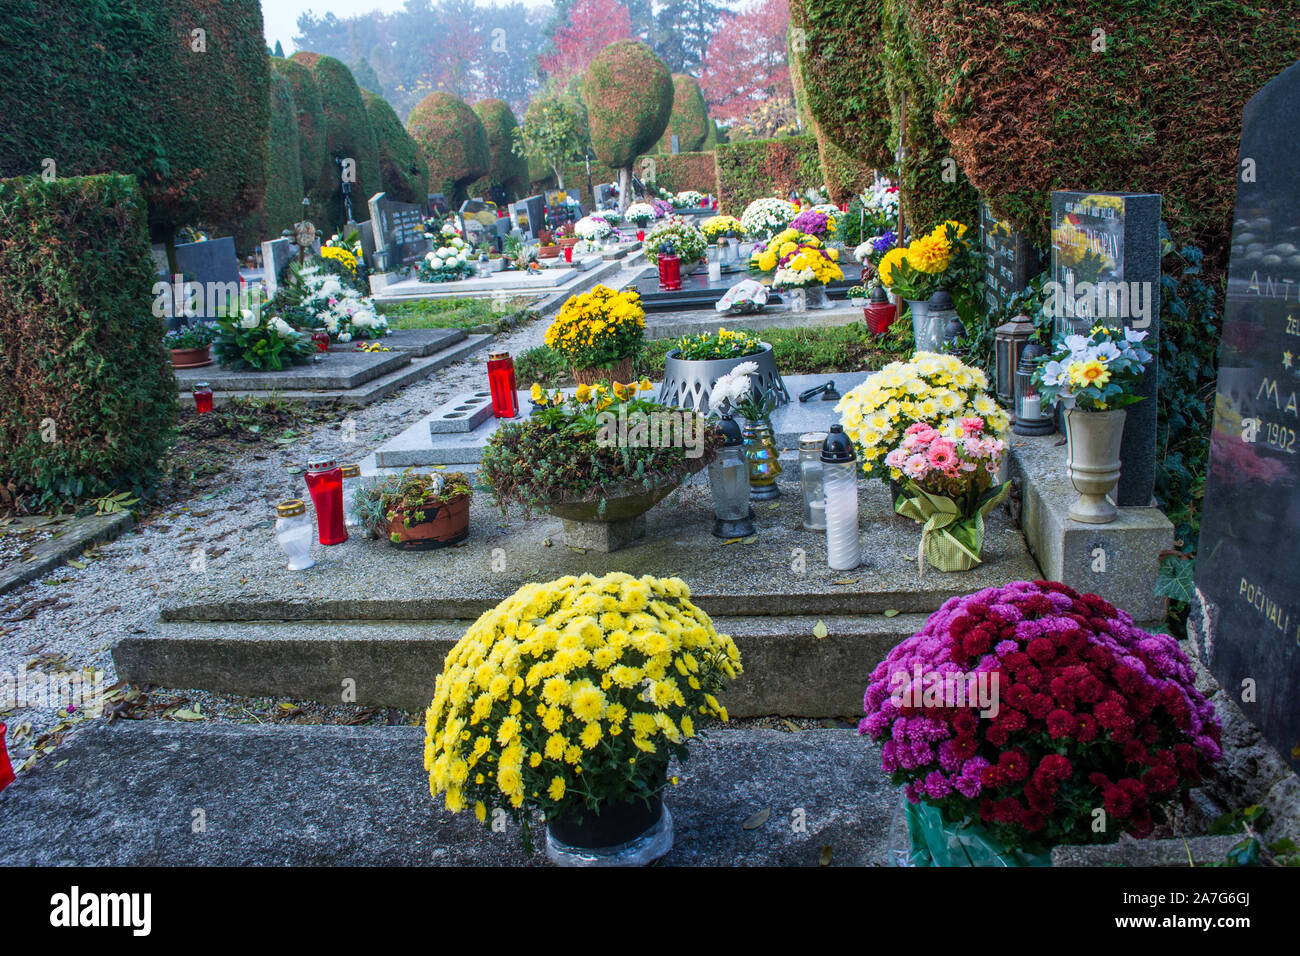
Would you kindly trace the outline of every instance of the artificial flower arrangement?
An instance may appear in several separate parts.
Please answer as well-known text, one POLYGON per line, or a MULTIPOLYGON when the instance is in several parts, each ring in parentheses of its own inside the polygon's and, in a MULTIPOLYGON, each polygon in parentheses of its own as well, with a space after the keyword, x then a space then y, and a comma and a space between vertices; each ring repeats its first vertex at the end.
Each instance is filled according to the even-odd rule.
POLYGON ((955 356, 922 351, 915 354, 910 362, 891 362, 845 394, 836 405, 844 430, 854 442, 865 476, 886 482, 903 478, 901 469, 892 469, 884 462, 887 454, 902 445, 905 432, 912 424, 923 423, 954 436, 964 432, 961 420, 978 418, 984 423, 980 433, 987 438, 1003 438, 1011 420, 988 393, 988 380, 983 370, 964 364, 955 356))
POLYGON ((794 204, 778 198, 763 198, 751 202, 745 209, 740 219, 744 233, 752 239, 767 240, 788 227, 797 214, 794 204))
POLYGON ((324 329, 336 343, 376 338, 389 334, 387 319, 378 313, 371 297, 361 294, 337 275, 330 273, 315 265, 300 267, 292 265, 286 275, 282 290, 277 294, 276 303, 282 316, 297 327, 310 330, 324 329))
POLYGON ((1005 449, 1004 439, 984 433, 985 420, 971 415, 937 429, 921 421, 905 428, 901 444, 887 453, 884 460, 892 476, 898 476, 904 490, 895 503, 895 512, 923 524, 918 556, 918 569, 922 558, 940 571, 964 571, 980 563, 987 514, 1007 498, 1011 481, 996 481, 1005 449))
POLYGON ((217 335, 213 343, 214 356, 223 367, 239 370, 252 369, 278 371, 295 364, 302 364, 312 360, 315 348, 310 338, 297 331, 281 317, 252 299, 243 309, 228 311, 216 319, 217 335))
POLYGON ((703 261, 707 253, 708 243, 700 229, 677 216, 655 226, 647 235, 644 241, 646 259, 653 264, 657 263, 659 247, 670 243, 685 266, 703 261))
POLYGON ((835 216, 839 211, 828 212, 825 207, 815 207, 799 213, 790 223, 790 229, 802 234, 813 236, 824 242, 834 238, 836 229, 836 221, 835 216))
POLYGON ((675 347, 676 357, 689 360, 713 360, 739 358, 756 354, 764 350, 765 345, 758 337, 744 330, 732 330, 720 328, 715 332, 708 332, 684 336, 678 340, 675 347))
POLYGON ((639 202, 630 204, 623 214, 626 220, 633 223, 640 228, 644 228, 649 223, 658 217, 655 208, 648 203, 639 202))
POLYGON ((531 848, 531 814, 538 810, 549 820, 577 820, 622 803, 658 804, 671 759, 685 760, 702 717, 727 721, 727 711, 715 695, 742 670, 738 648, 690 599, 689 587, 678 578, 635 577, 617 571, 597 578, 591 574, 526 585, 476 620, 448 655, 425 717, 425 763, 433 796, 441 794, 452 813, 469 809, 488 827, 494 810, 502 810, 521 826, 525 848, 531 848))
POLYGON ((535 508, 545 510, 553 502, 578 502, 611 499, 676 487, 685 477, 707 466, 723 439, 692 412, 668 407, 640 394, 654 390, 649 380, 627 384, 598 382, 593 387, 581 383, 572 397, 559 390, 549 396, 536 384, 531 391, 535 412, 523 421, 504 423, 491 437, 482 456, 480 474, 503 513, 510 504, 519 503, 527 513, 535 508), (608 439, 610 416, 627 421, 665 414, 674 416, 687 431, 702 436, 699 449, 688 449, 685 444, 645 441, 622 444, 608 439))
POLYGON ((1103 411, 1125 407, 1142 400, 1135 392, 1142 378, 1145 365, 1153 359, 1152 354, 1140 346, 1148 332, 1131 329, 1113 329, 1099 325, 1091 329, 1088 335, 1074 334, 1058 337, 1055 342, 1056 351, 1042 358, 1034 374, 1034 380, 1049 403, 1054 406, 1062 402, 1084 411, 1103 411))
POLYGON ((731 216, 723 215, 717 215, 705 219, 700 226, 701 231, 710 244, 715 243, 720 239, 731 238, 742 238, 744 231, 739 220, 731 216))
POLYGON ((614 207, 609 209, 598 209, 592 214, 603 219, 612 226, 617 226, 624 218, 622 214, 614 207))
POLYGON ((1144 838, 1165 818, 1167 806, 1202 779, 1210 764, 1221 757, 1221 729, 1211 704, 1195 687, 1193 670, 1174 637, 1140 630, 1129 615, 1094 594, 1079 594, 1061 582, 1016 582, 948 600, 916 635, 898 644, 870 675, 859 732, 881 743, 882 767, 905 792, 915 861, 943 865, 945 844, 999 865, 1045 863, 1041 857, 1054 845, 1114 842, 1125 833, 1144 838), (1105 809, 1106 827, 1095 827, 1098 809, 1105 809), (990 694, 974 702, 977 686, 990 694), (937 840, 917 840, 928 830, 937 840))
POLYGON ((581 239, 598 244, 609 237, 614 231, 610 223, 600 214, 593 214, 579 219, 575 226, 575 234, 581 239))
POLYGON ((434 240, 442 244, 430 251, 418 265, 417 272, 420 281, 429 282, 447 282, 467 278, 474 274, 475 268, 470 259, 472 250, 451 223, 443 225, 434 240))
POLYGON ((826 248, 822 240, 816 236, 800 233, 792 226, 772 236, 770 242, 757 244, 750 258, 750 270, 773 275, 772 289, 806 288, 843 279, 843 273, 838 264, 839 250, 826 248))
POLYGON ((613 377, 625 379, 631 378, 630 359, 639 350, 644 338, 645 314, 635 289, 617 291, 599 284, 589 291, 573 296, 566 301, 544 335, 545 344, 563 354, 574 368, 576 378, 581 372, 614 368, 623 373, 613 377))
POLYGON ((705 194, 694 190, 685 190, 675 194, 673 199, 677 208, 690 208, 702 206, 706 198, 705 194))
POLYGON ((885 288, 907 301, 926 300, 937 291, 957 282, 973 260, 974 252, 966 225, 950 220, 936 227, 928 233, 912 240, 906 247, 895 245, 883 254, 877 265, 878 273, 885 288))

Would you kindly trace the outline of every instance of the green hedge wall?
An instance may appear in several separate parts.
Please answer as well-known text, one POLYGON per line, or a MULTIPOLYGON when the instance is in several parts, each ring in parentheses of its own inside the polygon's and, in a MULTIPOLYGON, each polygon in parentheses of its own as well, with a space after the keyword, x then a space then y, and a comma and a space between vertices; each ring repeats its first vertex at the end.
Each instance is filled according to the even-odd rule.
POLYGON ((587 108, 592 149, 596 157, 613 168, 625 168, 655 145, 667 127, 673 104, 674 87, 671 75, 661 60, 645 44, 629 39, 614 42, 602 49, 592 60, 582 82, 582 99, 587 108))
POLYGON ((936 112, 959 162, 998 214, 1042 242, 1047 236, 1049 191, 1062 188, 1161 192, 1164 214, 1177 241, 1202 246, 1210 272, 1224 270, 1232 216, 1242 106, 1259 88, 1300 57, 1300 21, 1295 0, 1067 0, 1019 0, 1014 5, 992 0, 964 0, 962 4, 914 5, 909 17, 934 87, 941 91, 936 112), (1106 50, 1094 52, 1094 28, 1105 30, 1106 50))
POLYGON ((16 492, 40 492, 45 499, 101 495, 117 489, 143 490, 154 478, 168 446, 177 409, 175 381, 161 342, 161 322, 151 312, 154 271, 147 234, 145 204, 134 178, 124 175, 61 178, 49 184, 33 177, 0 181, 0 389, 6 398, 0 404, 0 480, 16 492))
POLYGON ((362 88, 361 93, 377 141, 380 177, 380 188, 397 201, 424 205, 428 194, 428 166, 418 145, 407 131, 391 106, 381 95, 362 88))
MULTIPOLYGON (((646 169, 646 162, 653 162, 656 176, 655 186, 675 192, 693 190, 716 195, 718 190, 716 161, 714 152, 697 152, 693 153, 665 154, 653 153, 637 157, 633 164, 634 173, 640 179, 646 169)), ((565 184, 568 190, 578 193, 584 205, 590 205, 591 200, 586 183, 586 165, 582 162, 573 162, 564 165, 565 184)), ((591 164, 592 185, 617 181, 617 170, 594 159, 591 164)), ((553 188, 553 176, 548 179, 534 182, 534 186, 553 188)))
POLYGON ((792 188, 798 191, 823 186, 823 179, 816 139, 811 133, 765 140, 753 140, 720 145, 715 152, 720 212, 738 217, 749 203, 756 199, 774 195, 784 198, 792 188))
POLYGON ((490 98, 476 102, 472 108, 483 124, 487 139, 489 158, 489 173, 472 184, 471 194, 488 196, 493 186, 499 185, 504 188, 509 202, 527 195, 529 172, 527 159, 515 153, 513 131, 519 125, 508 104, 500 99, 490 98))
POLYGON ((260 0, 7 0, 0 21, 0 86, 4 91, 5 120, 0 126, 0 177, 41 173, 44 159, 52 159, 59 177, 115 171, 137 175, 148 203, 148 217, 159 239, 169 238, 174 227, 188 223, 232 227, 258 206, 265 188, 269 81, 260 0), (206 52, 193 52, 191 30, 205 30, 206 52))
POLYGON ((281 76, 289 83, 297 111, 299 151, 301 178, 305 187, 315 184, 325 161, 325 122, 320 92, 310 68, 295 60, 272 57, 271 62, 272 70, 281 76))
POLYGON ((315 222, 327 231, 340 227, 347 219, 341 186, 341 173, 335 158, 350 158, 356 161, 356 183, 353 194, 354 215, 362 219, 367 218, 366 205, 368 198, 380 190, 381 179, 376 138, 359 88, 348 66, 336 58, 300 50, 290 58, 310 68, 320 91, 325 131, 325 156, 314 182, 305 182, 312 202, 311 214, 315 222))
POLYGON ((448 93, 436 92, 428 95, 417 104, 408 118, 407 128, 420 148, 428 164, 430 192, 444 192, 454 209, 466 198, 468 185, 488 173, 490 160, 486 131, 482 122, 468 105, 448 93))
POLYGON ((676 134, 679 138, 679 153, 700 152, 713 127, 702 92, 695 78, 685 74, 674 74, 672 78, 673 84, 673 101, 668 125, 659 141, 659 152, 671 154, 671 137, 676 134))
POLYGON ((299 220, 302 214, 301 200, 305 194, 301 174, 298 134, 298 113, 289 82, 278 71, 273 71, 270 90, 269 146, 267 164, 267 185, 263 200, 240 225, 235 234, 237 248, 242 254, 250 251, 264 240, 278 237, 283 230, 299 220))

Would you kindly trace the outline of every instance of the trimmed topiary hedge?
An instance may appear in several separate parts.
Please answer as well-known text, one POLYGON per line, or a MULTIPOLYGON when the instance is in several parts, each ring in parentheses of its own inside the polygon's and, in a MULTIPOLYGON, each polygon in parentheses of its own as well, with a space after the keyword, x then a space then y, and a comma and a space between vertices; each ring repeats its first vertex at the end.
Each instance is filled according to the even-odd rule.
POLYGON ((33 177, 0 181, 0 387, 5 397, 0 407, 0 480, 15 492, 38 492, 44 500, 102 495, 118 489, 144 490, 156 477, 159 463, 167 449, 177 410, 176 386, 161 339, 161 322, 151 311, 154 268, 147 235, 145 204, 134 178, 123 175, 60 178, 49 183, 33 177))
POLYGON ((379 191, 381 179, 376 138, 359 88, 349 68, 337 58, 300 50, 291 59, 310 68, 320 93, 325 130, 325 156, 314 181, 305 181, 312 203, 311 214, 314 221, 327 231, 341 226, 347 220, 341 183, 341 171, 335 159, 353 159, 356 163, 356 181, 352 195, 354 216, 367 219, 366 204, 369 197, 379 191))
POLYGON ((235 235, 237 250, 250 250, 264 240, 276 238, 301 217, 304 192, 300 166, 298 132, 298 115, 290 84, 281 73, 273 70, 271 79, 269 135, 269 146, 267 164, 267 187, 262 201, 241 224, 235 235))
POLYGON ((1195 4, 1182 0, 1021 0, 1012 6, 998 0, 967 0, 959 5, 915 5, 909 18, 934 88, 943 91, 936 104, 938 118, 952 143, 952 152, 997 213, 1040 242, 1047 237, 1049 193, 1055 188, 1160 192, 1163 197, 1163 214, 1179 244, 1192 242, 1205 250, 1207 271, 1220 275, 1225 267, 1233 207, 1242 108, 1251 95, 1300 56, 1300 20, 1294 0, 1219 0, 1195 4), (1095 28, 1105 31, 1105 51, 1096 50, 1095 28))
POLYGON ((617 41, 606 46, 591 61, 582 83, 582 99, 587 108, 592 150, 597 158, 620 172, 620 183, 631 175, 633 162, 657 143, 667 127, 673 104, 673 81, 667 67, 645 44, 630 39, 617 41))
POLYGON ((58 177, 115 171, 137 175, 148 204, 148 218, 159 240, 168 240, 177 226, 189 223, 226 227, 238 222, 258 206, 265 188, 269 83, 260 0, 118 0, 114 3, 79 0, 8 0, 0 17, 0 87, 4 90, 5 116, 0 128, 0 176, 40 174, 51 159, 58 177), (205 52, 197 51, 194 30, 200 30, 205 52))
POLYGON ((487 138, 489 157, 489 173, 472 184, 471 193, 489 198, 493 187, 498 185, 504 190, 507 201, 513 201, 527 195, 529 172, 527 159, 514 153, 514 131, 518 123, 508 104, 502 100, 492 98, 478 101, 472 108, 483 124, 487 138))
POLYGON ((422 205, 428 200, 428 166, 419 147, 403 125, 393 109, 381 95, 362 88, 362 97, 377 141, 381 189, 397 201, 422 205))
POLYGON ((671 154, 671 137, 676 134, 679 139, 679 153, 700 152, 713 127, 702 92, 695 78, 685 74, 674 74, 672 78, 673 86, 673 101, 668 124, 659 142, 659 152, 671 154))
MULTIPOLYGON (((642 178, 649 162, 653 162, 656 176, 654 186, 674 192, 694 190, 708 194, 717 195, 717 169, 714 152, 697 152, 693 153, 665 154, 654 153, 638 157, 633 164, 633 169, 638 178, 642 178)), ((591 199, 586 186, 586 165, 580 161, 564 165, 565 184, 568 190, 579 194, 583 203, 589 205, 591 199)), ((618 172, 606 164, 594 160, 591 164, 592 184, 616 182, 618 172)))
POLYGON ((824 185, 816 139, 808 134, 764 140, 753 140, 720 145, 715 151, 720 212, 738 217, 749 203, 756 199, 775 195, 785 199, 791 189, 801 192, 824 185))
POLYGON ((325 122, 319 89, 310 68, 292 59, 271 58, 271 68, 289 83, 297 112, 299 155, 302 182, 306 188, 316 183, 325 161, 325 122))
POLYGON ((469 184, 488 174, 490 161, 486 131, 481 120, 467 104, 446 92, 435 92, 428 95, 417 104, 408 118, 407 129, 419 146, 428 164, 430 192, 443 192, 455 209, 465 200, 469 184))

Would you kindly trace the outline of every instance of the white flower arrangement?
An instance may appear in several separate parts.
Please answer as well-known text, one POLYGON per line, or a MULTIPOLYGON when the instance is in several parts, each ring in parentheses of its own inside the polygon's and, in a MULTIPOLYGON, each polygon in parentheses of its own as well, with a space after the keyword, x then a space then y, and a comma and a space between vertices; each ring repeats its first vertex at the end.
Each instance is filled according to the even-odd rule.
POLYGON ((599 215, 590 215, 582 218, 575 225, 575 233, 583 240, 600 240, 609 236, 614 231, 609 222, 599 215))
POLYGON ((623 216, 628 220, 633 223, 642 228, 657 217, 654 209, 650 204, 637 202, 629 205, 623 216))
POLYGON ((756 239, 767 240, 777 233, 786 228, 795 217, 796 213, 792 204, 779 198, 763 198, 750 203, 741 216, 741 224, 747 236, 756 239))
POLYGON ((388 333, 387 320, 377 314, 372 298, 363 295, 350 286, 344 286, 337 276, 314 269, 304 269, 300 273, 306 293, 297 307, 305 316, 305 323, 313 328, 324 328, 335 340, 346 342, 355 337, 377 337, 388 333))
POLYGON ((772 288, 778 291, 784 289, 804 288, 820 284, 815 273, 810 269, 795 270, 780 266, 773 275, 772 288))
POLYGON ((703 193, 693 190, 685 190, 676 194, 674 198, 675 205, 679 207, 699 207, 705 198, 703 193))

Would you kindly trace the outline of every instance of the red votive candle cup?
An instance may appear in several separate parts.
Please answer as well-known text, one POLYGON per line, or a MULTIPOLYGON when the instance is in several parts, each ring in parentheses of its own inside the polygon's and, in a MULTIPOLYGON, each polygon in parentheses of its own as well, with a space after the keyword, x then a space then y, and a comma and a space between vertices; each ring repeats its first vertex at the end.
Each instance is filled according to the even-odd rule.
POLYGON ((0 722, 0 791, 4 790, 8 785, 14 781, 15 777, 7 750, 6 739, 7 727, 5 723, 0 722))
POLYGON ((305 479, 315 509, 320 543, 327 546, 341 544, 348 538, 343 507, 343 483, 342 470, 333 458, 316 458, 308 461, 305 479))
POLYGON ((197 382, 193 388, 193 395, 197 413, 202 414, 211 412, 213 408, 213 394, 209 383, 205 382, 197 382))
POLYGON ((565 261, 571 263, 573 258, 573 245, 571 244, 564 247, 564 257, 565 261))
POLYGON ((490 353, 487 363, 489 386, 494 416, 498 418, 514 418, 518 414, 516 381, 512 357, 505 351, 495 351, 490 353))
POLYGON ((643 241, 645 238, 645 231, 642 229, 638 229, 636 232, 636 237, 637 241, 643 241))
POLYGON ((661 289, 665 291, 675 291, 681 289, 680 257, 675 253, 671 255, 658 255, 658 261, 659 281, 661 289))
POLYGON ((312 332, 311 339, 315 344, 318 352, 328 352, 330 345, 330 338, 328 332, 322 331, 312 332))

